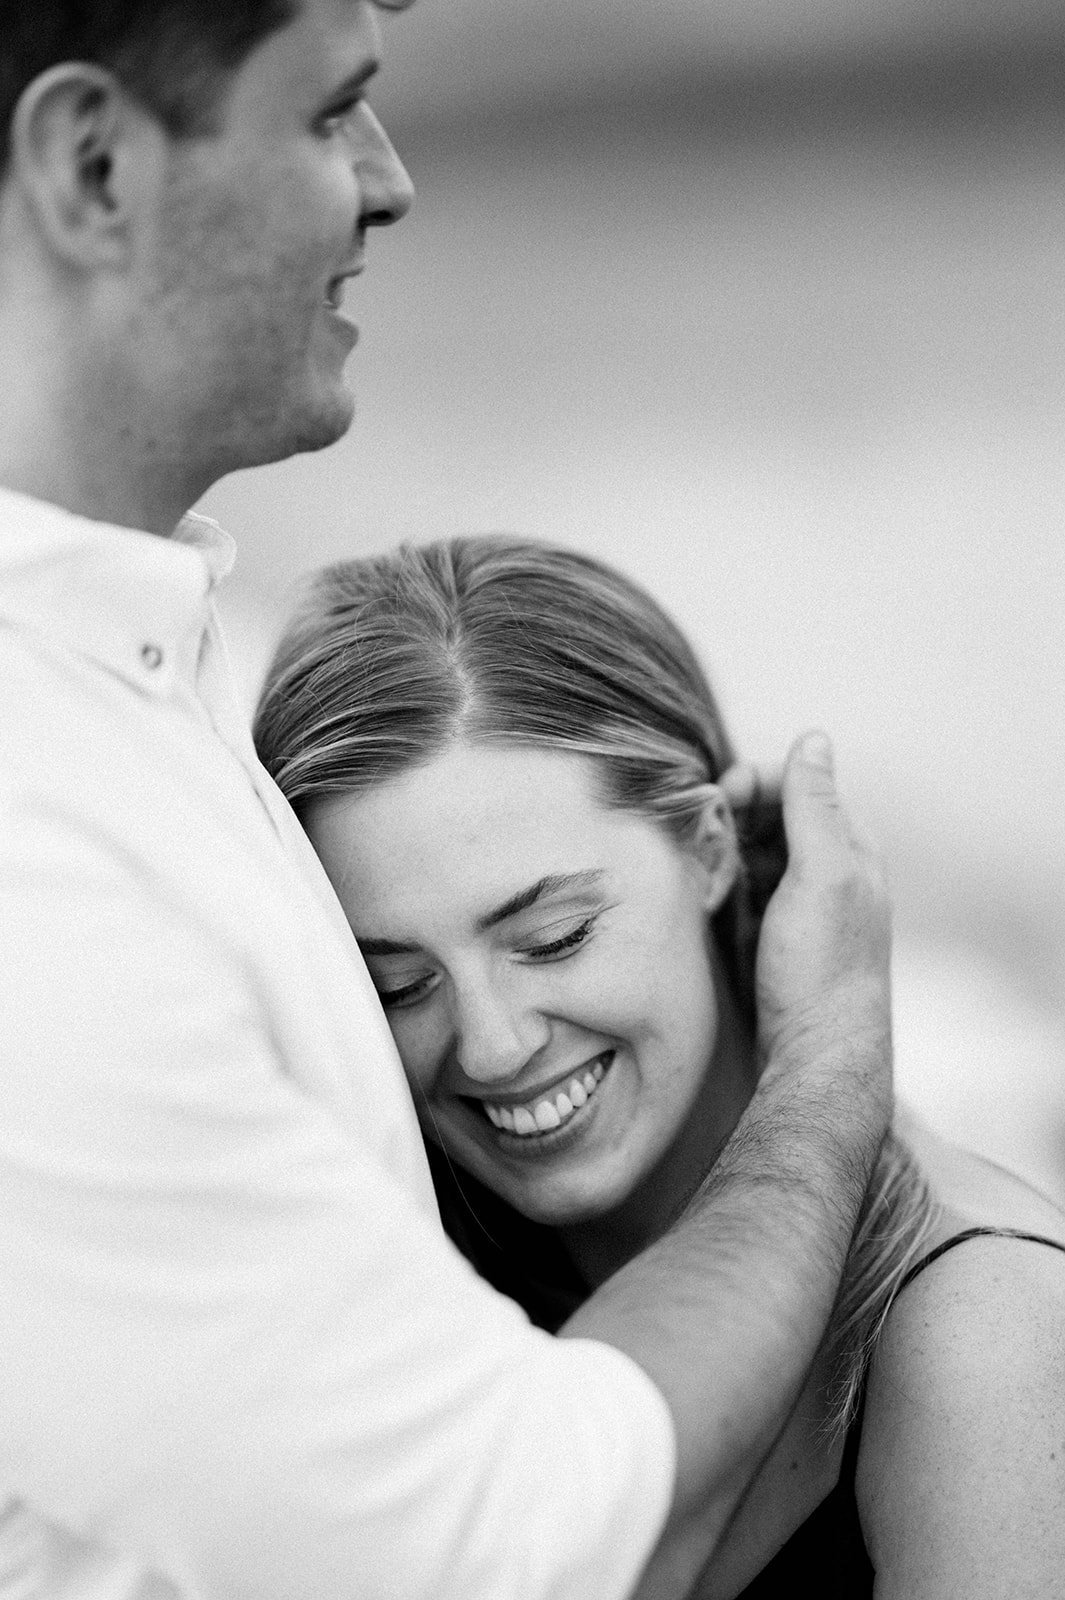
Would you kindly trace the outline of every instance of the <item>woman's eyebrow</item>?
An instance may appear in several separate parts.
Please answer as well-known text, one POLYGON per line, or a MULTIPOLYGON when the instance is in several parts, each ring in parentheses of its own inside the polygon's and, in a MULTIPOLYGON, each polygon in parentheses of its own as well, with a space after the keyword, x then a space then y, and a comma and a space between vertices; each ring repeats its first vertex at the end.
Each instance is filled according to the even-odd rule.
POLYGON ((592 889, 601 885, 603 873, 597 870, 588 870, 574 873, 546 875, 529 887, 520 891, 478 921, 478 931, 486 931, 525 910, 544 898, 566 892, 592 889))
MULTIPOLYGON (((572 893, 599 888, 605 874, 597 869, 571 873, 546 875, 529 887, 518 892, 505 902, 478 920, 477 931, 484 932, 527 909, 544 898, 564 893, 572 893)), ((411 955, 420 953, 421 946, 377 937, 355 935, 363 956, 411 955)))
POLYGON ((363 956, 378 956, 415 954, 419 953, 419 946, 403 943, 381 938, 365 937, 356 935, 356 941, 363 956))

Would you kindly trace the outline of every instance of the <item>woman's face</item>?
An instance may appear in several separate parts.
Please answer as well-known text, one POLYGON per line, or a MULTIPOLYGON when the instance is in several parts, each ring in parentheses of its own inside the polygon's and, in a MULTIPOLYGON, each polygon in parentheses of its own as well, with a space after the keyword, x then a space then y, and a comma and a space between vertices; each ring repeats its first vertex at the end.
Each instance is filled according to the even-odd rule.
MULTIPOLYGON (((597 1217, 618 1205, 652 1172, 689 1117, 713 1056, 718 1022, 706 918, 731 887, 733 866, 719 844, 684 850, 652 821, 607 807, 596 797, 593 765, 581 756, 527 748, 455 746, 428 764, 365 794, 319 801, 307 819, 308 831, 340 897, 386 1010, 424 1130, 462 1165, 522 1212, 555 1225, 597 1217)), ((728 1135, 736 1111, 722 1109, 721 1140, 728 1135)))

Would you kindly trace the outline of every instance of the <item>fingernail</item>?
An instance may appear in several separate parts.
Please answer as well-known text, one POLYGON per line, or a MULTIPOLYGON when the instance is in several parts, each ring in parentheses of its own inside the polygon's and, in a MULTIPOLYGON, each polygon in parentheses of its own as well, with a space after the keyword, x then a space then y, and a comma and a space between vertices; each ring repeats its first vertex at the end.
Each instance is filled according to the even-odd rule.
POLYGON ((832 747, 829 738, 822 732, 814 732, 806 736, 803 749, 804 757, 807 761, 831 771, 833 763, 832 747))

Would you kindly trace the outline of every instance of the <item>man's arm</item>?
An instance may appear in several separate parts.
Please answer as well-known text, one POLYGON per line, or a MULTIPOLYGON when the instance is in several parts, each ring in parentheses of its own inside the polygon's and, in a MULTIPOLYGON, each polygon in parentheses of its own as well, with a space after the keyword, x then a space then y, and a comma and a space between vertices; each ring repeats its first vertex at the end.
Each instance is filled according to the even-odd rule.
MULTIPOLYGON (((551 1339, 474 1276, 370 1149, 285 1073, 243 956, 202 926, 161 866, 111 842, 106 815, 88 828, 52 808, 22 819, 35 844, 23 857, 15 811, 0 856, 0 1056, 5 1062, 5 1117, 0 1128, 0 1349, 0 1482, 51 1518, 210 1600, 318 1600, 319 1595, 484 1600, 517 1594, 607 1598, 628 1593, 666 1517, 675 1433, 680 1438, 681 1490, 653 1572, 676 1574, 645 1594, 683 1594, 785 1409, 802 1367, 797 1341, 817 1342, 817 1317, 794 1287, 764 1288, 774 1251, 794 1270, 774 1227, 823 1243, 824 1316, 832 1290, 832 1219, 791 1215, 834 1205, 839 1177, 820 1199, 817 1154, 801 1092, 786 1130, 749 1128, 746 1157, 727 1161, 699 1221, 604 1290, 572 1331, 597 1342, 551 1339), (780 1156, 811 1166, 782 1184, 780 1156)), ((770 1074, 805 1082, 818 1053, 803 1030, 826 1015, 770 918, 763 961, 770 1074), (772 974, 774 949, 794 987, 772 974)), ((794 906, 781 897, 778 923, 822 928, 812 952, 841 1015, 856 973, 831 969, 825 955, 855 897, 853 885, 825 890, 826 861, 795 839, 794 906)), ((837 1169, 862 1141, 825 1134, 820 1166, 837 1169)), ((830 1059, 820 1068, 830 1080, 846 1075, 830 1059)))
POLYGON ((760 1047, 766 1064, 757 1092, 707 1182, 669 1234, 608 1281, 567 1323, 564 1335, 606 1341, 627 1353, 649 1374, 667 1401, 678 1435, 678 1476, 672 1513, 639 1592, 656 1598, 685 1594, 719 1539, 796 1398, 829 1316, 859 1205, 890 1116, 889 913, 879 865, 838 804, 828 741, 811 734, 792 749, 782 793, 789 850, 788 870, 765 916, 757 968, 760 1047))

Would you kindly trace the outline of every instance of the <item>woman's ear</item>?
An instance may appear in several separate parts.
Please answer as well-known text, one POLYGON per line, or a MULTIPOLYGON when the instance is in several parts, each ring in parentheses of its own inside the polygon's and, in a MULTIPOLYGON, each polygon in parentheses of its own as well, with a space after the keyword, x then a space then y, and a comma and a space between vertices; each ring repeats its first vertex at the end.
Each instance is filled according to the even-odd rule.
POLYGON ((711 785, 690 839, 689 848, 696 859, 705 880, 705 906, 708 913, 716 912, 734 888, 740 871, 740 856, 733 813, 721 789, 711 785))
POLYGON ((54 66, 38 76, 23 91, 12 119, 10 171, 39 230, 54 256, 69 267, 85 269, 116 266, 128 257, 131 247, 130 224, 144 180, 157 176, 158 157, 161 132, 146 113, 136 107, 110 72, 89 63, 70 62, 54 66))

